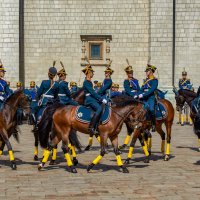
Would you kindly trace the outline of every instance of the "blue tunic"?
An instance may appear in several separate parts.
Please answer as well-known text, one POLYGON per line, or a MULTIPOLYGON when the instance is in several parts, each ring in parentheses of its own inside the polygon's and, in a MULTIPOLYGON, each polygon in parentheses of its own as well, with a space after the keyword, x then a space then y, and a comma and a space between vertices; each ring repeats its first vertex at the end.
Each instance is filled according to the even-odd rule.
POLYGON ((187 80, 181 79, 179 81, 179 89, 187 89, 191 90, 192 89, 192 85, 190 81, 190 79, 185 79, 187 80))
POLYGON ((146 102, 149 109, 152 114, 155 114, 155 110, 154 112, 155 106, 155 91, 157 90, 158 84, 158 80, 155 78, 151 78, 153 79, 146 79, 146 80, 142 87, 141 86, 141 90, 143 97, 144 101, 146 102))
POLYGON ((72 94, 78 91, 78 87, 76 86, 72 86, 70 90, 71 95, 72 94))
POLYGON ((37 114, 37 119, 39 120, 42 115, 43 112, 48 103, 49 102, 53 101, 56 97, 57 99, 59 87, 58 81, 57 83, 55 80, 51 86, 51 80, 43 80, 40 87, 39 88, 37 92, 38 92, 38 97, 40 98, 39 107, 40 105, 39 110, 37 114))
POLYGON ((78 103, 77 102, 72 100, 71 97, 71 93, 68 87, 68 82, 64 81, 60 81, 59 84, 59 90, 58 94, 60 102, 66 105, 70 104, 71 105, 78 105, 78 103))
POLYGON ((98 94, 103 97, 106 98, 106 96, 108 92, 112 85, 112 79, 110 78, 108 79, 104 79, 104 80, 101 87, 98 91, 98 94))
POLYGON ((102 101, 102 97, 98 94, 97 94, 93 88, 93 86, 92 82, 85 79, 84 84, 83 82, 83 87, 85 95, 85 98, 84 105, 91 107, 95 112, 96 110, 96 114, 99 115, 101 113, 102 109, 100 103, 102 101))
POLYGON ((10 91, 7 83, 4 79, 0 78, 0 108, 1 110, 3 106, 3 102, 10 96, 10 91))
POLYGON ((140 90, 140 88, 138 80, 134 78, 130 79, 128 79, 124 80, 124 84, 125 94, 129 96, 133 96, 134 97, 136 95, 138 95, 138 93, 140 90))

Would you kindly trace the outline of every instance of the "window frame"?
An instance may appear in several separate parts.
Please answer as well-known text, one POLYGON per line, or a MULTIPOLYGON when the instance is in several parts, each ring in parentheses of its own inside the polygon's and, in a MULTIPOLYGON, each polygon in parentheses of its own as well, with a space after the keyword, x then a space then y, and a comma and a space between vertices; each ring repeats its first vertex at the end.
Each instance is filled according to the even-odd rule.
POLYGON ((89 60, 103 60, 103 41, 98 42, 96 41, 90 41, 89 44, 89 60), (97 58, 93 57, 92 56, 92 45, 99 45, 100 47, 100 57, 95 57, 97 58))

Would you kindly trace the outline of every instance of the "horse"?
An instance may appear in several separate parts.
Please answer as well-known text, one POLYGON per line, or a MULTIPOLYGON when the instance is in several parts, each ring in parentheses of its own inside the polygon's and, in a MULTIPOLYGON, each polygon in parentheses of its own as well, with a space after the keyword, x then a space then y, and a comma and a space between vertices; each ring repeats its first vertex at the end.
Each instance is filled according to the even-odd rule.
MULTIPOLYGON (((47 161, 50 154, 51 149, 56 145, 62 140, 64 145, 62 148, 69 168, 72 173, 78 173, 72 163, 69 153, 68 142, 69 144, 69 135, 72 129, 74 129, 82 133, 89 134, 88 129, 89 123, 84 123, 77 120, 75 116, 75 112, 78 107, 70 105, 61 107, 54 105, 54 111, 50 113, 47 108, 41 117, 46 119, 45 120, 41 119, 40 123, 38 125, 38 131, 40 144, 42 147, 47 149, 41 162, 38 166, 38 170, 42 169, 47 161)), ((129 173, 128 169, 123 165, 120 155, 118 147, 118 135, 122 128, 124 122, 131 114, 134 118, 135 125, 140 123, 140 121, 135 119, 143 120, 146 116, 146 111, 143 107, 143 104, 132 97, 125 96, 121 97, 122 101, 110 106, 111 111, 109 120, 104 124, 100 124, 98 128, 100 133, 101 145, 101 149, 100 153, 96 159, 94 159, 92 163, 88 165, 87 169, 88 173, 103 157, 105 153, 105 147, 108 138, 109 138, 114 148, 114 152, 116 156, 118 166, 119 166, 123 173, 129 173)))
MULTIPOLYGON (((7 146, 11 164, 11 168, 14 170, 18 169, 17 168, 13 152, 11 144, 9 140, 10 137, 16 129, 17 123, 17 110, 18 108, 22 108, 25 114, 28 115, 30 112, 30 100, 23 92, 23 90, 19 90, 10 95, 4 103, 4 107, 2 109, 0 113, 0 133, 1 139, 0 156, 3 152, 3 150, 6 143, 6 147, 7 146)), ((18 142, 18 135, 15 131, 15 138, 18 142)))
MULTIPOLYGON (((173 106, 170 101, 169 101, 166 99, 159 99, 158 102, 161 102, 165 107, 167 111, 167 115, 166 118, 162 118, 158 120, 156 120, 156 130, 159 134, 161 137, 162 142, 161 143, 161 153, 162 151, 163 155, 165 150, 165 155, 164 160, 167 161, 169 160, 170 150, 171 134, 171 130, 174 118, 174 110, 173 106), (167 143, 166 152, 165 149, 165 142, 166 144, 165 137, 165 133, 162 128, 162 126, 164 123, 166 128, 167 134, 167 143)), ((144 137, 146 138, 145 144, 148 144, 149 150, 148 148, 150 155, 151 153, 151 136, 150 132, 151 124, 152 123, 147 120, 145 120, 142 122, 142 126, 138 127, 132 127, 131 128, 130 123, 126 123, 128 132, 128 139, 130 136, 132 132, 133 134, 133 136, 130 144, 128 156, 125 162, 127 164, 129 164, 130 159, 132 158, 133 152, 137 138, 139 139, 142 146, 143 147, 143 138, 141 134, 144 133, 144 137), (147 141, 148 139, 148 143, 147 141)), ((146 156, 147 154, 148 153, 144 150, 147 148, 143 148, 145 154, 146 156)), ((143 161, 148 162, 149 162, 148 158, 143 161)), ((122 149, 127 145, 123 145, 121 149, 122 149)), ((129 118, 131 119, 131 115, 129 118)))
POLYGON ((197 94, 193 91, 187 89, 177 90, 174 86, 173 92, 174 90, 175 95, 176 105, 176 109, 177 111, 181 111, 183 109, 185 102, 189 105, 191 112, 190 111, 190 116, 193 122, 194 126, 194 133, 197 135, 199 144, 199 152, 200 150, 200 110, 195 110, 192 105, 192 101, 197 97, 197 94))
MULTIPOLYGON (((39 160, 38 155, 38 151, 39 139, 37 130, 37 126, 36 128, 34 128, 32 132, 34 133, 34 158, 32 158, 36 161, 38 161, 39 160)), ((83 88, 80 88, 78 91, 71 94, 71 98, 72 98, 77 101, 80 105, 83 104, 85 96, 84 97, 84 92, 83 88)), ((52 158, 50 164, 51 165, 53 165, 56 159, 57 150, 57 146, 56 145, 53 149, 52 154, 52 158)), ((74 141, 76 147, 80 149, 81 146, 79 142, 77 136, 76 139, 74 138, 75 143, 74 141)), ((49 105, 50 108, 53 105, 49 105)))

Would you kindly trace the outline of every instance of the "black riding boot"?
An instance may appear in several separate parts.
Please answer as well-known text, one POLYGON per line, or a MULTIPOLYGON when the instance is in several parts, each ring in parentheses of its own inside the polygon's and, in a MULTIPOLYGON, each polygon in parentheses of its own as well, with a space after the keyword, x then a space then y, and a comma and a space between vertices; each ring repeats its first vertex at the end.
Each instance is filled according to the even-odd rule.
POLYGON ((98 124, 99 118, 99 116, 95 114, 94 114, 90 122, 88 129, 88 131, 90 135, 94 135, 98 124))
POLYGON ((154 114, 151 114, 152 128, 152 132, 155 132, 156 130, 156 118, 154 114))

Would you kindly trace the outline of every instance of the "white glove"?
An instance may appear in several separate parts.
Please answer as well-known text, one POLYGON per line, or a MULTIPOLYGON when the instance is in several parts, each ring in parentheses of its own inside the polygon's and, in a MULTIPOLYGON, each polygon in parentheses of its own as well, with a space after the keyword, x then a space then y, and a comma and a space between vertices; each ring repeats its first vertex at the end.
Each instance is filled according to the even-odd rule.
POLYGON ((103 104, 107 104, 107 100, 105 99, 103 99, 102 102, 103 104))
POLYGON ((138 97, 138 95, 136 95, 135 94, 134 99, 137 99, 138 97))
POLYGON ((3 101, 4 101, 4 97, 2 96, 0 96, 0 100, 3 101))
POLYGON ((137 97, 139 97, 139 99, 143 98, 143 94, 141 94, 137 97))

